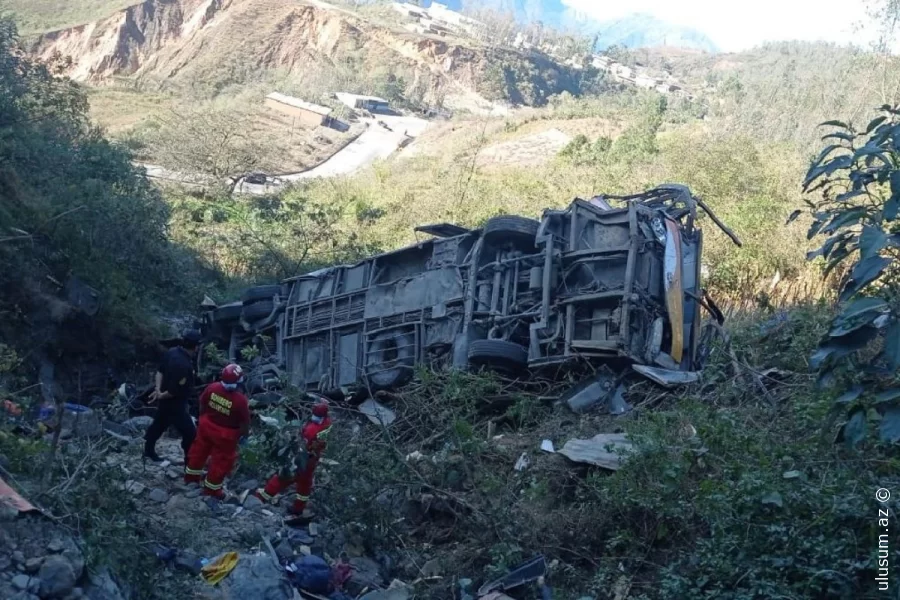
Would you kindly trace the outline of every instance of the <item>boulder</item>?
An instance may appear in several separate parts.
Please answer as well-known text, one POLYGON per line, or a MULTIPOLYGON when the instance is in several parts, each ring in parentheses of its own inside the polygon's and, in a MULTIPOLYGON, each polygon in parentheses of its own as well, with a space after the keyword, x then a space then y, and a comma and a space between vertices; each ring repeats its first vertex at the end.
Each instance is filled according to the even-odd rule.
POLYGON ((38 576, 40 583, 40 590, 39 595, 43 598, 61 598, 68 594, 74 587, 78 577, 72 564, 63 555, 53 555, 46 559, 40 569, 38 576))

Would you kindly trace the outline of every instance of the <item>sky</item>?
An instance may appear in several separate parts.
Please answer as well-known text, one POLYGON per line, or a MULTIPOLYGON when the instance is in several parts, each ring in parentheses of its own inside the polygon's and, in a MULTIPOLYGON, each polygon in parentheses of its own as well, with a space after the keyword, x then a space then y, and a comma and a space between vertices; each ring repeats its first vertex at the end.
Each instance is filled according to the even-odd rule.
POLYGON ((734 2, 726 0, 630 0, 626 2, 615 0, 562 0, 563 4, 583 12, 599 20, 617 19, 633 13, 648 13, 671 23, 695 28, 704 33, 723 51, 741 51, 768 41, 798 40, 866 43, 865 34, 853 30, 853 24, 864 25, 870 30, 871 24, 866 15, 865 0, 754 0, 747 2, 734 2))

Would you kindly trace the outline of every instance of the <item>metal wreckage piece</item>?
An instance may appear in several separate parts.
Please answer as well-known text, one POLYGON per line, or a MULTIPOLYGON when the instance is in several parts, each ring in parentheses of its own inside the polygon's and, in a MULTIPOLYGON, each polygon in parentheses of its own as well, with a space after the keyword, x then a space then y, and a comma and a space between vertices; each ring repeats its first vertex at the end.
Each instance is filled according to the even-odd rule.
MULTIPOLYGON (((639 194, 576 199, 564 210, 545 210, 540 221, 517 216, 497 216, 475 231, 447 223, 418 227, 416 232, 434 236, 407 247, 368 258, 356 264, 335 266, 246 291, 241 301, 214 308, 207 303, 203 319, 205 338, 228 350, 229 359, 238 359, 244 346, 255 345, 271 372, 302 389, 334 390, 361 385, 371 391, 399 387, 409 381, 416 366, 464 368, 488 367, 512 374, 530 372, 563 373, 562 367, 590 364, 602 368, 596 378, 568 394, 567 403, 578 412, 603 402, 617 415, 628 410, 622 376, 632 364, 638 373, 662 385, 673 386, 695 381, 707 354, 701 333, 701 308, 706 308, 720 323, 723 316, 701 286, 702 231, 696 227, 698 206, 738 245, 742 243, 685 185, 667 184, 639 194)), ((265 390, 265 376, 250 391, 265 390)))

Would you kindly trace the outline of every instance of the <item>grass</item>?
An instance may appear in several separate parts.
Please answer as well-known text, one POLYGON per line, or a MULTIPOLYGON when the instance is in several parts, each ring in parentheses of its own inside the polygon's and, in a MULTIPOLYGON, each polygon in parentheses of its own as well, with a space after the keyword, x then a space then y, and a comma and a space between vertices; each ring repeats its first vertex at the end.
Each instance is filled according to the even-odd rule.
POLYGON ((140 4, 139 0, 1 0, 0 5, 0 12, 12 14, 15 18, 23 35, 33 35, 80 25, 109 16, 118 11, 133 5, 140 4))

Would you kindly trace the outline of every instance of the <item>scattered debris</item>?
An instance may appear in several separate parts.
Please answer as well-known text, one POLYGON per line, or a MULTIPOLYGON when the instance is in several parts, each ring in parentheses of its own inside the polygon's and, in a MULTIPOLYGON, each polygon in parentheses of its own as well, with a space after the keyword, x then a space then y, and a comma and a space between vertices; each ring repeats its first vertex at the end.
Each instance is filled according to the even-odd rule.
POLYGON ((671 388, 682 385, 687 385, 699 381, 700 373, 695 371, 678 371, 653 367, 645 365, 636 365, 631 366, 635 371, 662 386, 667 388, 671 388))
POLYGON ((524 584, 537 580, 545 575, 547 567, 545 558, 540 555, 512 569, 507 575, 494 581, 484 584, 478 591, 478 596, 481 597, 491 592, 498 591, 507 591, 524 584))
POLYGON ((382 590, 376 590, 368 593, 361 597, 360 600, 408 600, 410 596, 410 589, 407 585, 397 581, 394 581, 388 589, 382 590))
POLYGON ((574 413, 583 413, 604 401, 611 393, 614 388, 616 377, 609 368, 603 365, 595 377, 582 382, 568 390, 561 398, 574 413))
POLYGON ((530 463, 526 452, 523 452, 518 459, 514 466, 514 470, 518 472, 524 471, 528 467, 530 463))
POLYGON ((614 392, 609 398, 609 410, 610 414, 617 416, 624 414, 632 410, 632 406, 624 399, 625 385, 623 384, 619 384, 614 392))
POLYGON ((626 434, 600 434, 588 440, 576 439, 567 441, 560 453, 575 462, 590 464, 611 470, 619 470, 623 459, 620 453, 627 453, 633 451, 633 446, 626 438, 626 434))
POLYGON ((326 561, 318 555, 301 556, 285 567, 288 577, 294 585, 302 590, 318 594, 328 594, 331 583, 331 569, 326 561))
POLYGON ((250 495, 246 497, 243 503, 243 507, 248 510, 256 510, 261 509, 264 505, 263 501, 259 499, 256 495, 250 495))
POLYGON ((424 454, 417 450, 409 454, 405 457, 405 461, 408 462, 413 461, 417 462, 422 460, 426 458, 424 454))
POLYGON ((391 410, 372 399, 368 399, 359 406, 359 410, 373 423, 379 425, 390 425, 395 421, 396 417, 395 413, 391 410))
POLYGON ((135 432, 142 432, 149 428, 153 421, 153 418, 149 416, 137 416, 124 421, 121 425, 130 429, 135 432))
POLYGON ((0 506, 5 506, 10 507, 20 513, 32 512, 37 510, 33 505, 20 495, 0 477, 0 506))

